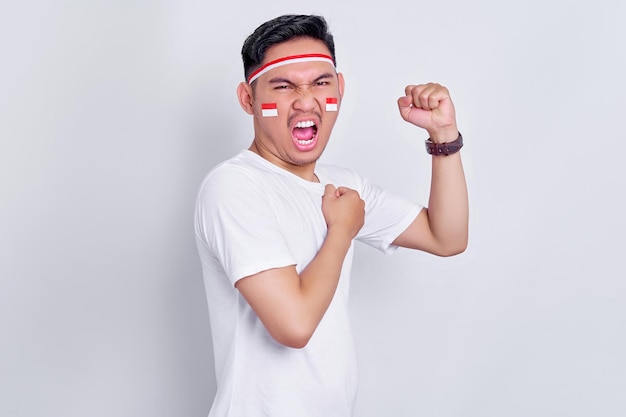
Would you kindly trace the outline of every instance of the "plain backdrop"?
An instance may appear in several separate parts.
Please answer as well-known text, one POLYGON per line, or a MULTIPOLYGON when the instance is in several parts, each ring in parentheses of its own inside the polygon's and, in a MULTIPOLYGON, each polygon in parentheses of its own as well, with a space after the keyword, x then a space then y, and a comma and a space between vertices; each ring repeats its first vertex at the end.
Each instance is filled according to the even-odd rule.
POLYGON ((436 81, 450 88, 466 145, 462 152, 470 193, 471 216, 469 249, 455 258, 442 258, 402 249, 389 257, 360 244, 356 248, 352 310, 360 364, 360 388, 355 417, 412 416, 460 417, 593 416, 626 416, 626 300, 624 170, 626 94, 626 3, 615 1, 401 1, 342 3, 326 0, 303 4, 286 1, 89 1, 1 2, 0 17, 0 415, 4 417, 42 416, 75 417, 201 417, 207 414, 216 388, 208 314, 193 232, 193 210, 197 186, 211 166, 247 147, 252 139, 251 120, 238 106, 234 90, 243 77, 239 54, 243 40, 259 23, 283 13, 316 13, 325 15, 336 37, 338 67, 348 83, 341 115, 323 161, 350 166, 386 188, 427 205, 430 161, 424 150, 425 133, 399 119, 396 103, 406 84, 436 81))

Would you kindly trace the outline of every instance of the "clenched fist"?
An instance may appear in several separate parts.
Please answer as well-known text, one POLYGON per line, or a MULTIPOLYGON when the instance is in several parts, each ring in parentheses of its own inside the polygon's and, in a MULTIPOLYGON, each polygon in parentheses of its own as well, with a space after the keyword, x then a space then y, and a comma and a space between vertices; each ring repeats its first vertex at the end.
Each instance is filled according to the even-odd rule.
POLYGON ((428 83, 417 85, 408 85, 405 89, 405 96, 398 98, 398 105, 401 116, 406 121, 424 129, 428 132, 431 140, 436 143, 447 142, 457 139, 458 131, 456 123, 455 108, 447 88, 437 83, 428 83))
POLYGON ((335 188, 332 184, 327 184, 322 199, 322 209, 329 231, 340 232, 346 237, 353 239, 364 224, 365 204, 357 191, 344 187, 335 188))

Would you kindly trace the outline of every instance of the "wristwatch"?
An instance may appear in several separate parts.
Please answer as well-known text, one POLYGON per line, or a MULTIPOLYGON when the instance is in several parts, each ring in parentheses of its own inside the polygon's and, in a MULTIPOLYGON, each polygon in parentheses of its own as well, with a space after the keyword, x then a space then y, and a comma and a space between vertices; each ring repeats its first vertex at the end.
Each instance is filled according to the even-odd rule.
POLYGON ((447 155, 453 154, 457 152, 462 148, 463 144, 463 139, 461 133, 459 131, 458 138, 451 142, 443 143, 434 143, 430 138, 425 141, 426 149, 427 153, 434 156, 447 155))

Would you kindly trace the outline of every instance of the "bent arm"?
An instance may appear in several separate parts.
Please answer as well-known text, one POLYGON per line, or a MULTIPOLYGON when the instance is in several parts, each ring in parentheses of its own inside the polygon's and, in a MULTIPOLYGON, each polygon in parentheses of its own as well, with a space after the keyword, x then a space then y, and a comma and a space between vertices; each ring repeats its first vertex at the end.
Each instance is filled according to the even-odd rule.
POLYGON ((271 269, 240 279, 235 285, 257 315, 270 334, 276 341, 289 347, 300 348, 306 345, 317 327, 331 302, 338 284, 344 260, 350 248, 352 240, 364 223, 364 204, 356 191, 338 188, 328 185, 323 200, 322 207, 328 227, 326 238, 316 255, 298 276, 295 266, 271 269))
POLYGON ((329 233, 316 256, 298 276, 295 266, 267 270, 240 280, 236 283, 236 287, 253 309, 270 334, 276 341, 289 347, 300 348, 306 345, 314 332, 331 302, 337 287, 344 259, 351 245, 351 239, 329 233))
MULTIPOLYGON (((423 210, 414 221, 394 242, 398 246, 419 249, 441 256, 451 256, 466 250, 468 239, 468 198, 465 178, 460 153, 458 152, 451 155, 432 156, 432 164, 431 187, 428 208, 423 210)), ((431 140, 436 143, 453 142, 458 136, 455 111, 448 89, 434 82, 421 85, 410 85, 405 88, 405 96, 398 98, 399 111, 403 119, 427 131, 431 140)))

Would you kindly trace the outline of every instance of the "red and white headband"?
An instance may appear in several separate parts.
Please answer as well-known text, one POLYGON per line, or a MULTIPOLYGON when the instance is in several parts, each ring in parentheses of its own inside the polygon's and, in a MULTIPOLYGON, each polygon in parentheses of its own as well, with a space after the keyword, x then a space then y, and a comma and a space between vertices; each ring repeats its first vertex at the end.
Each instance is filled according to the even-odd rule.
POLYGON ((277 59, 262 66, 252 73, 250 75, 248 79, 248 85, 264 74, 271 70, 284 65, 303 62, 314 62, 316 61, 327 62, 334 66, 335 66, 334 62, 331 56, 324 54, 302 54, 298 55, 293 55, 277 59))

